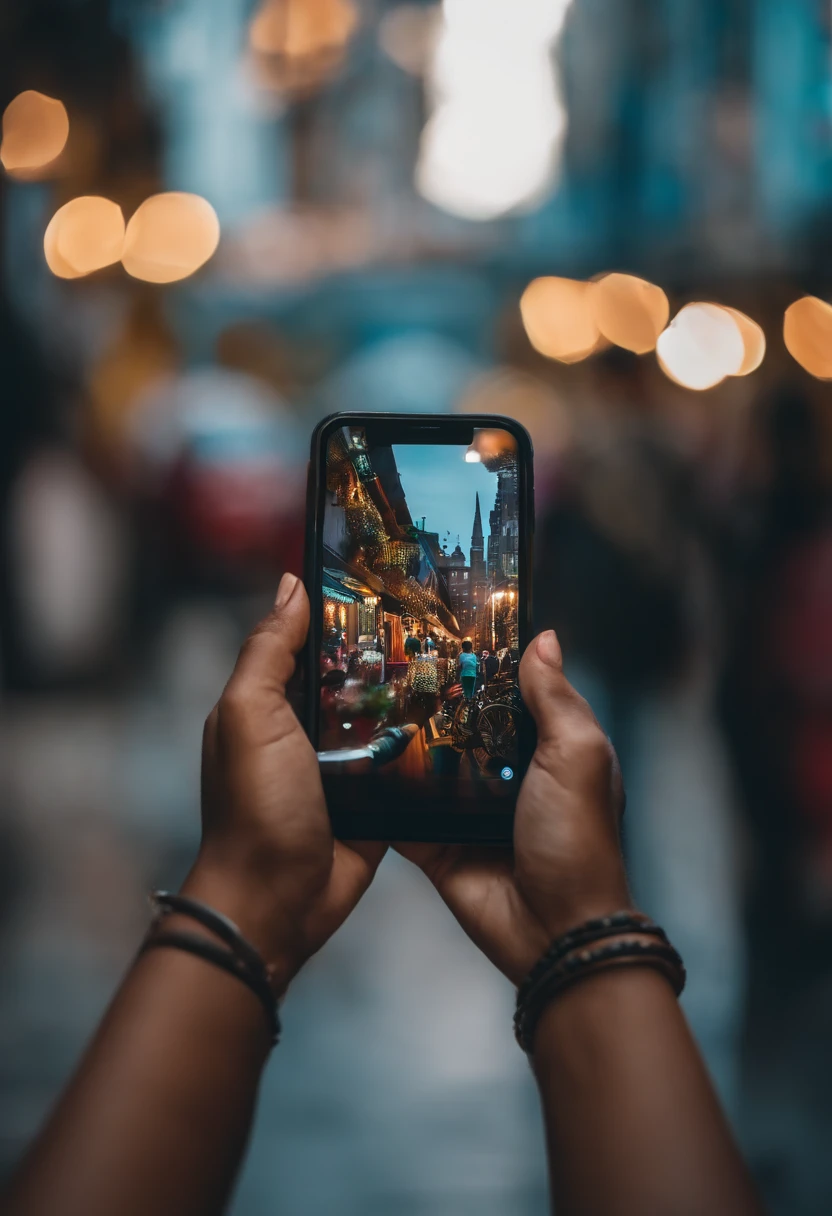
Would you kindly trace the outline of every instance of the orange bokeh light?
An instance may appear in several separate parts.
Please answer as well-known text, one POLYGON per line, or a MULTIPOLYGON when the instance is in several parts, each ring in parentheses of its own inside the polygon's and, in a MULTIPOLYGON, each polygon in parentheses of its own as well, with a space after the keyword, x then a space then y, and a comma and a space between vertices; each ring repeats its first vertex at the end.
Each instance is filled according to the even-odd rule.
POLYGON ((766 351, 766 341, 764 332, 759 324, 745 314, 738 310, 727 306, 722 306, 726 312, 732 316, 738 327, 742 338, 745 352, 743 362, 739 369, 734 375, 739 376, 746 376, 758 368, 762 362, 766 351))
POLYGON ((827 380, 832 378, 832 306, 815 296, 805 296, 791 304, 785 311, 783 333, 785 345, 792 356, 803 368, 816 378, 827 380))
POLYGON ((591 297, 595 284, 559 277, 540 277, 529 283, 521 298, 520 308, 523 324, 531 344, 543 355, 564 362, 576 362, 592 353, 598 348, 601 336, 593 316, 591 297))
POLYGON ((211 258, 219 243, 220 227, 216 213, 209 202, 197 195, 180 192, 169 192, 152 196, 143 202, 131 218, 127 226, 122 255, 123 266, 131 276, 148 282, 169 283, 189 277, 211 258))
POLYGON ((599 331, 609 342, 637 354, 642 354, 654 349, 658 337, 668 323, 669 305, 667 297, 661 288, 645 280, 629 274, 612 273, 604 276, 595 283, 591 299, 594 321, 599 331))
POLYGON ((26 90, 15 97, 5 109, 2 125, 3 136, 0 148, 0 160, 7 171, 14 176, 31 177, 42 176, 41 170, 45 169, 63 152, 69 133, 69 118, 62 102, 33 90, 26 90))
POLYGON ((79 196, 61 207, 51 219, 44 236, 44 252, 48 266, 56 276, 67 279, 81 277, 118 261, 121 256, 125 230, 123 215, 117 204, 101 196, 79 196))
POLYGON ((357 11, 349 0, 264 0, 251 22, 249 34, 251 48, 260 54, 281 55, 290 58, 305 58, 341 45, 348 39, 357 22, 357 11))

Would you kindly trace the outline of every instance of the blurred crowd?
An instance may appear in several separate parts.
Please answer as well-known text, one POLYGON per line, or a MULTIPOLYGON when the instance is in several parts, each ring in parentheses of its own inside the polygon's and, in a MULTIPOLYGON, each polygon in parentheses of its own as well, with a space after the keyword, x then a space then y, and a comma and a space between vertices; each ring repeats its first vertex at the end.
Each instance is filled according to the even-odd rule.
MULTIPOLYGON (((687 1013, 773 1212, 812 1216, 828 1210, 832 1181, 825 1144, 832 1121, 832 455, 829 387, 792 359, 781 341, 784 308, 829 281, 828 248, 815 231, 806 170, 793 179, 801 227, 767 177, 773 246, 736 226, 750 195, 748 108, 780 150, 770 53, 776 15, 802 45, 829 44, 829 18, 785 2, 760 5, 756 60, 731 25, 757 6, 667 3, 660 18, 627 0, 628 37, 614 49, 619 20, 602 0, 574 0, 543 35, 564 127, 546 137, 563 179, 531 176, 523 211, 474 171, 475 205, 444 164, 446 130, 418 140, 447 100, 440 66, 426 69, 440 6, 328 3, 296 0, 298 41, 274 49, 273 4, 43 0, 9 5, 0 20, 1 105, 29 87, 66 101, 71 133, 59 175, 0 176, 0 674, 2 681, 0 1101, 1 1166, 12 1164, 64 1076, 144 927, 144 891, 181 880, 197 838, 200 731, 247 629, 267 609, 282 570, 301 570, 308 438, 318 419, 339 408, 496 412, 526 425, 536 450, 535 623, 558 628, 569 673, 616 744, 628 789, 624 840, 638 901, 664 924, 688 964, 687 1013), (675 305, 714 298, 754 315, 769 343, 761 368, 698 393, 669 378, 654 357, 610 346, 576 362, 547 358, 530 344, 517 303, 532 275, 565 271, 585 278, 614 265, 659 279, 675 305), (197 190, 215 206, 224 231, 215 259, 177 287, 131 276, 117 263, 86 277, 57 277, 44 262, 43 233, 56 207, 74 197, 107 193, 129 212, 156 190, 197 190), (683 197, 701 111, 715 106, 708 220, 693 228, 667 180, 662 224, 650 217, 668 175, 663 95, 691 119, 674 180, 683 197), (246 85, 230 49, 248 37, 260 76, 246 85), (593 109, 579 65, 608 68, 593 109), (700 47, 716 47, 714 77, 693 80, 700 47)), ((478 962, 411 875, 391 859, 353 922, 298 982, 237 1207, 238 1212, 543 1213, 546 1182, 533 1096, 509 1031, 511 996, 478 962), (427 979, 427 960, 442 960, 443 990, 427 979)), ((829 113, 819 149, 801 146, 801 165, 829 156, 829 113)), ((820 72, 809 53, 789 72, 820 72)))

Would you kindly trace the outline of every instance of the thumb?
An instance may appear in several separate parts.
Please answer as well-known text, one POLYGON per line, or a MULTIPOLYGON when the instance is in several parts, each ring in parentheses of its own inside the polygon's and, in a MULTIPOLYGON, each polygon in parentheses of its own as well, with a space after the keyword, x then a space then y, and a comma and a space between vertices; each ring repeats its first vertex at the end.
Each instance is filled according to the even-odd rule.
POLYGON ((546 743, 561 734, 566 720, 584 716, 594 723, 594 717, 588 705, 573 688, 564 675, 562 653, 556 633, 552 629, 538 635, 527 648, 521 662, 519 675, 522 697, 536 723, 539 742, 546 743))
POLYGON ((248 687, 258 686, 271 691, 283 692, 295 669, 295 658, 305 642, 309 626, 310 611, 307 593, 300 579, 287 571, 281 580, 272 611, 258 623, 242 647, 232 677, 234 683, 243 683, 248 687))

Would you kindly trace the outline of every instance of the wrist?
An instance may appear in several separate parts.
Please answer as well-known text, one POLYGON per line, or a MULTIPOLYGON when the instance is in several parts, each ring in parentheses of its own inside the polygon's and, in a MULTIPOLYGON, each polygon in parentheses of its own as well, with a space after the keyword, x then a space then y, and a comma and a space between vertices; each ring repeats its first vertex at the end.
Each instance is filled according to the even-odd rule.
POLYGON ((267 886, 251 876, 245 878, 214 865, 200 856, 180 889, 182 894, 202 902, 232 920, 240 932, 256 949, 272 975, 272 986, 276 995, 283 996, 291 980, 306 960, 297 942, 291 942, 286 931, 286 912, 279 909, 272 885, 267 886))
POLYGON ((526 899, 534 909, 548 936, 547 947, 557 938, 588 921, 625 911, 634 913, 638 911, 629 889, 625 872, 622 865, 619 873, 611 875, 604 883, 579 880, 570 884, 562 882, 556 890, 548 889, 544 891, 531 885, 525 890, 526 899))

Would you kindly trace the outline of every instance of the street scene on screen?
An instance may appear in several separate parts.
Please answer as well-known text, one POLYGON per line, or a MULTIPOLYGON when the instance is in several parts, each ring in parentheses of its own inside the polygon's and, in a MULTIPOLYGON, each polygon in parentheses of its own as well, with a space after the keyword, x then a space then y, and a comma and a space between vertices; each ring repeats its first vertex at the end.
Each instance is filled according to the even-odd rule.
POLYGON ((374 771, 405 778, 487 783, 496 795, 509 791, 517 764, 517 737, 521 708, 517 683, 519 508, 517 444, 508 431, 476 430, 471 445, 369 445, 363 429, 343 427, 328 442, 324 536, 319 757, 326 770, 374 771))

